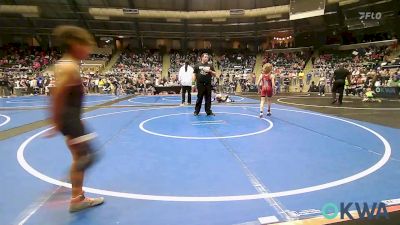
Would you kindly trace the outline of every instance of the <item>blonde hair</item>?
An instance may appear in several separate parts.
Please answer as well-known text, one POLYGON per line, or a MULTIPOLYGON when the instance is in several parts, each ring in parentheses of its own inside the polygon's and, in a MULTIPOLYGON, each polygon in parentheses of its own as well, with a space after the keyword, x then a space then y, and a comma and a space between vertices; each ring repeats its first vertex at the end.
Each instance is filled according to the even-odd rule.
POLYGON ((56 44, 60 46, 63 51, 67 50, 72 45, 76 43, 90 46, 94 46, 95 45, 95 41, 93 37, 87 30, 80 27, 68 25, 63 25, 56 27, 53 31, 53 36, 55 37, 56 43, 56 44))
POLYGON ((267 63, 263 65, 262 70, 263 73, 270 73, 272 70, 272 66, 273 68, 272 64, 268 63, 267 63))

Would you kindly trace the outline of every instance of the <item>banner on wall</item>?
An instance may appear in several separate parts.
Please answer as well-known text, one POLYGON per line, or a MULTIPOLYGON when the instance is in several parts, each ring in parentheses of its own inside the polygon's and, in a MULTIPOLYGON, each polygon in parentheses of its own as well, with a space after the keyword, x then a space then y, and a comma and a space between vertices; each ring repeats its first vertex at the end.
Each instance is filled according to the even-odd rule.
POLYGON ((375 90, 375 92, 378 98, 400 98, 399 91, 400 93, 400 87, 376 87, 375 90))

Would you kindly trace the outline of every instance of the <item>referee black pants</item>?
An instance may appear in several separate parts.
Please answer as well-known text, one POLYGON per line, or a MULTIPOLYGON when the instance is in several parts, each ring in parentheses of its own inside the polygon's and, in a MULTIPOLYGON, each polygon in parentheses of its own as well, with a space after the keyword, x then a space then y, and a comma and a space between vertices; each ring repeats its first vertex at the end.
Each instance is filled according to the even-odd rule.
POLYGON ((345 81, 343 80, 338 80, 334 81, 332 89, 332 97, 334 101, 336 98, 336 93, 339 93, 339 103, 342 104, 343 98, 343 94, 345 85, 345 81))
POLYGON ((199 113, 200 112, 203 99, 204 97, 205 101, 205 111, 207 114, 211 114, 212 113, 211 108, 211 97, 212 85, 210 84, 199 83, 201 84, 197 84, 197 89, 198 91, 196 104, 195 109, 195 113, 199 113))

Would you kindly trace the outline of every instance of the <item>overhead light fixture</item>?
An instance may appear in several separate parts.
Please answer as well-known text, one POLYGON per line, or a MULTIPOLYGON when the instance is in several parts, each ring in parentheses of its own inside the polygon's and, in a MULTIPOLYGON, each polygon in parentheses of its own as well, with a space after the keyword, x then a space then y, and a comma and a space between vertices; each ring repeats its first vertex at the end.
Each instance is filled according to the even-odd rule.
POLYGON ((346 0, 342 1, 339 1, 339 6, 342 6, 352 4, 357 3, 360 1, 358 0, 346 0))
POLYGON ((268 15, 267 14, 266 19, 275 19, 280 18, 283 16, 280 14, 274 14, 270 15, 268 15))
POLYGON ((110 20, 110 17, 106 16, 94 16, 94 19, 99 20, 110 20))
POLYGON ((166 21, 169 22, 181 22, 182 20, 178 18, 167 18, 166 21))
POLYGON ((226 22, 226 18, 214 18, 213 17, 212 22, 226 22))
POLYGON ((231 9, 229 10, 230 12, 230 16, 243 16, 245 14, 245 10, 243 9, 231 9))
POLYGON ((325 16, 326 15, 336 14, 338 12, 336 11, 332 11, 330 12, 325 12, 325 16))
POLYGON ((0 5, 0 13, 18 13, 23 15, 24 14, 39 14, 40 12, 40 10, 38 6, 24 5, 0 5))
POLYGON ((23 17, 28 18, 38 18, 39 16, 39 14, 33 13, 26 13, 22 14, 23 17))

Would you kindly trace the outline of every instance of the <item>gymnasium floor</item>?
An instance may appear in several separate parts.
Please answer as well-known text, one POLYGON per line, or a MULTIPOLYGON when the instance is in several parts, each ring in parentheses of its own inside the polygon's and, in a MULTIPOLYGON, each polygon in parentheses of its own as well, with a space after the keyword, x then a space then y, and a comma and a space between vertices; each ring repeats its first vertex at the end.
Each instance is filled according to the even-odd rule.
POLYGON ((106 225, 114 224, 143 225, 157 224, 175 225, 190 224, 207 225, 260 224, 260 221, 280 222, 297 220, 320 216, 322 206, 327 203, 354 202, 376 202, 400 198, 400 133, 398 119, 400 103, 396 101, 372 105, 366 105, 348 97, 343 107, 362 108, 366 109, 330 108, 328 98, 313 96, 295 96, 279 97, 278 104, 273 105, 273 116, 259 120, 257 100, 242 96, 234 96, 235 104, 213 104, 214 117, 192 116, 193 106, 178 107, 180 96, 152 96, 115 99, 111 96, 87 96, 86 104, 91 110, 84 114, 86 124, 99 135, 94 144, 101 150, 102 158, 88 174, 86 180, 86 194, 92 196, 102 195, 107 199, 103 206, 74 214, 68 213, 69 186, 66 177, 71 158, 61 135, 50 139, 41 136, 49 126, 23 128, 47 118, 47 97, 32 97, 0 99, 0 171, 3 195, 0 199, 0 224, 61 225, 65 224, 106 225), (382 112, 393 117, 375 119, 382 112), (365 119, 356 116, 364 115, 365 119))

